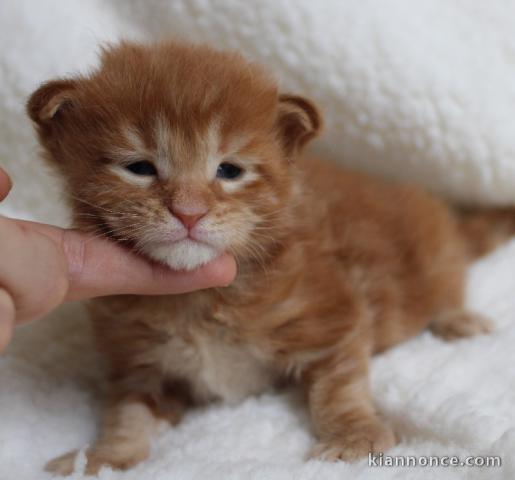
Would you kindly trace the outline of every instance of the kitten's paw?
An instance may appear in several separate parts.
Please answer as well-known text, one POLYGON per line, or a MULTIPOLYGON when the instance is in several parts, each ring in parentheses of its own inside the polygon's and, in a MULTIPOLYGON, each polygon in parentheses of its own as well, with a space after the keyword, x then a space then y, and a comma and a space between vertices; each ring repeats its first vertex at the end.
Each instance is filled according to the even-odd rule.
POLYGON ((439 315, 430 325, 430 330, 436 335, 444 339, 449 341, 478 335, 491 333, 493 330, 493 324, 491 320, 479 314, 462 310, 450 312, 439 315))
POLYGON ((312 448, 308 455, 308 459, 317 459, 325 461, 335 461, 342 460, 350 462, 355 461, 367 456, 370 453, 376 453, 383 452, 395 446, 396 442, 395 435, 390 429, 379 423, 362 429, 354 431, 349 431, 344 435, 336 439, 330 439, 326 441, 321 441, 312 448))
POLYGON ((74 463, 78 452, 79 451, 75 450, 58 457, 54 459, 49 461, 45 466, 45 470, 58 475, 67 476, 73 473, 74 469, 74 463))
MULTIPOLYGON (((148 451, 143 449, 138 450, 132 449, 126 449, 118 447, 114 448, 93 448, 87 451, 87 464, 85 470, 86 475, 96 475, 103 466, 118 470, 126 470, 146 459, 148 455, 148 451)), ((66 476, 74 473, 74 465, 77 451, 72 451, 46 463, 45 470, 58 475, 66 476)))

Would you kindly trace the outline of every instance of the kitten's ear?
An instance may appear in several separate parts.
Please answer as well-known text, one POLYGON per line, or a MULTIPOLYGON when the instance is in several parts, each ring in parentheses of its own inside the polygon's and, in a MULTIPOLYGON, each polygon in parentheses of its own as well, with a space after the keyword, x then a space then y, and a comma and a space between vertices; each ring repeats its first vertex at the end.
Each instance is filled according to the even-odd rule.
POLYGON ((321 128, 322 122, 321 117, 316 106, 310 101, 302 97, 285 94, 279 95, 279 106, 277 123, 283 148, 287 156, 295 155, 308 141, 317 136, 321 128))
POLYGON ((77 84, 75 80, 54 80, 43 84, 31 95, 27 103, 27 113, 32 120, 39 125, 45 124, 53 120, 59 112, 70 106, 73 102, 77 84))

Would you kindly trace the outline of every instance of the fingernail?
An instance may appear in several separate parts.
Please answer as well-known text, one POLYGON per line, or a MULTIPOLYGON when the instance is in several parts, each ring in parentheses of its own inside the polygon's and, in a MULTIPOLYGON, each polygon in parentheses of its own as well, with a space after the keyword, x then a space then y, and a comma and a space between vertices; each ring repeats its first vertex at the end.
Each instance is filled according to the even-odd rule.
POLYGON ((8 191, 9 191, 12 189, 12 185, 13 187, 12 181, 8 173, 1 167, 0 168, 0 174, 1 174, 6 178, 8 191))
POLYGON ((14 306, 12 299, 8 293, 4 290, 0 288, 0 354, 6 348, 9 343, 11 339, 14 326, 14 317, 15 313, 14 306))

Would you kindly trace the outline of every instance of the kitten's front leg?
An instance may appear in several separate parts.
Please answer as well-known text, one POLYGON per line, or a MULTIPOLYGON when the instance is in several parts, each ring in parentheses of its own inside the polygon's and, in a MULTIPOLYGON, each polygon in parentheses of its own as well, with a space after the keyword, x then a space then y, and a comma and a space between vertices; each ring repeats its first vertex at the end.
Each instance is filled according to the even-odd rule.
POLYGON ((336 354, 312 366, 306 374, 309 406, 315 431, 319 441, 309 453, 309 457, 332 461, 340 460, 353 461, 364 457, 370 452, 376 453, 384 451, 394 446, 396 442, 393 432, 381 422, 375 411, 368 385, 368 373, 369 349, 358 342, 353 345, 348 345, 336 354))
MULTIPOLYGON (((146 459, 149 453, 151 437, 156 427, 156 419, 151 407, 144 397, 137 395, 123 395, 113 392, 109 396, 103 415, 100 434, 94 445, 86 451, 87 460, 86 473, 91 475, 97 473, 103 465, 118 469, 126 469, 146 459)), ((45 470, 65 476, 73 473, 77 451, 72 451, 47 463, 45 470)))

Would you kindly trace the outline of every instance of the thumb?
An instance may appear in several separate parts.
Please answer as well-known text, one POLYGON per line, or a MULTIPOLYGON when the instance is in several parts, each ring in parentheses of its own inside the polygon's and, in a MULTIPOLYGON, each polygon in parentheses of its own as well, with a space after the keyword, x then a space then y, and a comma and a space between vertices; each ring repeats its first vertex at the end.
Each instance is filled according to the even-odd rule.
POLYGON ((236 274, 236 264, 234 258, 226 254, 193 271, 174 271, 162 265, 154 263, 134 254, 124 247, 113 242, 74 230, 68 230, 39 223, 22 221, 26 224, 58 242, 63 250, 67 259, 69 275, 69 288, 66 300, 70 301, 101 296, 121 294, 160 295, 169 294, 178 294, 206 288, 225 286, 232 282, 236 274))

